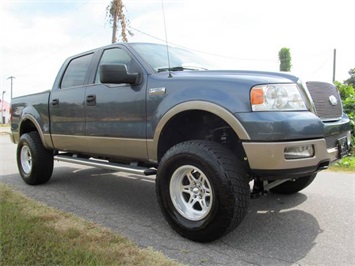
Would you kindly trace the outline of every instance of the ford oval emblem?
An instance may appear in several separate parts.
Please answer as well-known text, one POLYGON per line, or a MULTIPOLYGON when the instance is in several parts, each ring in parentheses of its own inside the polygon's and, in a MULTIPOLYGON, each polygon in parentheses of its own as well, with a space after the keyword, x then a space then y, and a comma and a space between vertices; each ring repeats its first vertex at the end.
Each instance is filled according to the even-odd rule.
POLYGON ((338 102, 335 96, 333 95, 332 94, 329 98, 329 101, 331 105, 336 106, 338 102))

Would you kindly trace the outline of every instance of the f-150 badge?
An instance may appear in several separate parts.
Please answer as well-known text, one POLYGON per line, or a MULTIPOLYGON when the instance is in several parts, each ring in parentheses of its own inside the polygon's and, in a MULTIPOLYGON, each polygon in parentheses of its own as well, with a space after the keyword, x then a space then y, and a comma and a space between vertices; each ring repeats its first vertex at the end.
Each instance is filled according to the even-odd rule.
POLYGON ((162 95, 166 93, 166 89, 165 87, 161 87, 159 88, 150 88, 149 90, 149 94, 152 95, 162 95))

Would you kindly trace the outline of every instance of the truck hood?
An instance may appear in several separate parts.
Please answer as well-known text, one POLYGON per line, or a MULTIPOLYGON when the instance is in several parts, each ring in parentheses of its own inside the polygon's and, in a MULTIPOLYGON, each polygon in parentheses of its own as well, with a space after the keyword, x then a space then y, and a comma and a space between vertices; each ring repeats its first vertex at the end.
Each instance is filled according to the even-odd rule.
MULTIPOLYGON (((227 81, 248 84, 252 86, 258 84, 283 83, 296 83, 299 81, 299 77, 285 72, 269 72, 263 71, 241 70, 205 70, 201 71, 175 71, 171 72, 173 77, 179 79, 194 79, 209 80, 215 82, 227 81)), ((167 75, 167 71, 163 73, 167 75)))

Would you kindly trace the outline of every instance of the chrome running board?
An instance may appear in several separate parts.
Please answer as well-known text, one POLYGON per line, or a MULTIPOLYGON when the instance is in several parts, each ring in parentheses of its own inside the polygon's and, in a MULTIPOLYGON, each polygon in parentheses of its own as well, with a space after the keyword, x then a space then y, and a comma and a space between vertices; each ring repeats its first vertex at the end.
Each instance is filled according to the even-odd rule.
POLYGON ((54 160, 83 165, 95 167, 105 169, 116 171, 120 171, 130 173, 143 175, 147 176, 151 175, 155 175, 157 172, 157 170, 153 168, 148 168, 137 166, 121 164, 117 163, 113 163, 105 161, 93 159, 88 159, 73 157, 69 155, 56 155, 55 157, 54 155, 54 160))

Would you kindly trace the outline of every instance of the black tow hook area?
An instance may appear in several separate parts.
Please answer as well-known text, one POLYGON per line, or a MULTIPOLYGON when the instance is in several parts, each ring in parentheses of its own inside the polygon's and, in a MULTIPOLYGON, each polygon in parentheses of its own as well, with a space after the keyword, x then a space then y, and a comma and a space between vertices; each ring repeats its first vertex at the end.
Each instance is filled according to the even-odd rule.
POLYGON ((292 179, 279 180, 271 181, 263 181, 258 178, 254 180, 254 183, 253 188, 250 195, 251 199, 256 199, 260 197, 261 196, 265 196, 269 194, 270 194, 270 189, 271 189, 279 185, 292 179))
POLYGON ((258 180, 260 179, 255 179, 254 182, 253 188, 251 192, 250 197, 252 199, 256 199, 260 198, 260 196, 269 194, 269 191, 266 191, 264 188, 264 181, 258 180))

